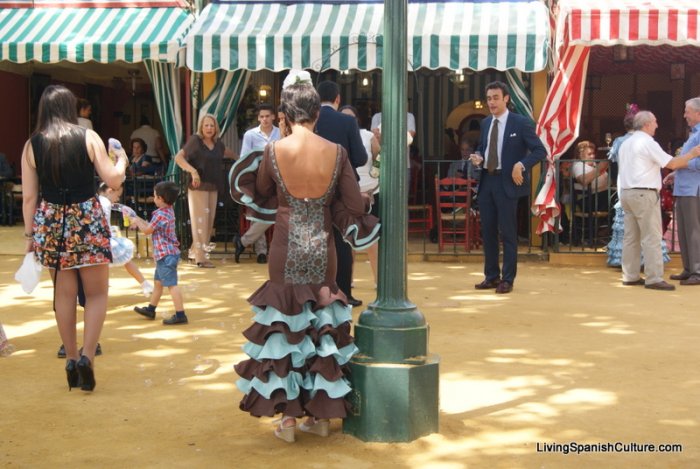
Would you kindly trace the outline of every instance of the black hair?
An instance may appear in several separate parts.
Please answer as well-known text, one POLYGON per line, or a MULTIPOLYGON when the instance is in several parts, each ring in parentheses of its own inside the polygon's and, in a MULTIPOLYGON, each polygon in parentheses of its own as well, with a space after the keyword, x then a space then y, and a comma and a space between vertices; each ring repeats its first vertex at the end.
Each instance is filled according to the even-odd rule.
POLYGON ((145 141, 141 138, 138 137, 131 140, 131 146, 130 150, 133 151, 133 143, 139 143, 143 150, 144 154, 147 152, 148 147, 145 141))
POLYGON ((77 111, 78 113, 83 109, 87 109, 85 108, 91 107, 91 103, 86 99, 82 98, 78 98, 77 101, 77 111))
POLYGON ((258 114, 262 111, 269 111, 274 114, 274 108, 271 104, 265 103, 261 103, 256 106, 256 114, 258 114))
POLYGON ((141 115, 140 121, 140 125, 142 126, 145 125, 149 125, 150 127, 150 122, 148 118, 144 115, 141 115))
POLYGON ((175 182, 169 181, 161 181, 155 185, 154 190, 155 194, 163 199, 167 205, 173 205, 177 199, 179 195, 179 188, 175 182))
POLYGON ((326 80, 319 83, 317 89, 321 102, 334 102, 339 94, 339 88, 336 82, 326 80))
POLYGON ((56 185, 61 185, 61 171, 78 171, 87 163, 81 158, 74 158, 84 150, 84 130, 77 125, 77 102, 73 93, 65 87, 60 85, 49 85, 43 92, 38 105, 37 123, 33 135, 40 135, 42 152, 49 163, 50 169, 50 177, 56 185))
POLYGON ((320 109, 320 100, 318 92, 309 84, 296 84, 288 87, 282 91, 280 109, 284 114, 290 125, 294 123, 298 124, 311 123, 315 122, 318 117, 320 109))
POLYGON ((489 83, 485 86, 485 91, 496 89, 500 89, 502 91, 503 97, 510 96, 508 85, 503 82, 499 81, 494 81, 489 83))
POLYGON ((348 105, 344 105, 337 110, 340 112, 341 112, 346 109, 349 109, 353 114, 357 121, 358 120, 359 122, 359 113, 357 109, 354 106, 347 104, 348 105))

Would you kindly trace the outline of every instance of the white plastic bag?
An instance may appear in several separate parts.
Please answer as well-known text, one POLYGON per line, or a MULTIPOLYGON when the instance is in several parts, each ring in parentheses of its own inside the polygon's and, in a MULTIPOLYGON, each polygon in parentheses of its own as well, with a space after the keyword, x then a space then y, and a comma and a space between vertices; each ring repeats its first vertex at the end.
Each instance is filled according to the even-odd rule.
POLYGON ((34 252, 30 252, 25 255, 23 262, 13 278, 20 283, 24 292, 30 295, 40 281, 42 266, 36 259, 34 252))

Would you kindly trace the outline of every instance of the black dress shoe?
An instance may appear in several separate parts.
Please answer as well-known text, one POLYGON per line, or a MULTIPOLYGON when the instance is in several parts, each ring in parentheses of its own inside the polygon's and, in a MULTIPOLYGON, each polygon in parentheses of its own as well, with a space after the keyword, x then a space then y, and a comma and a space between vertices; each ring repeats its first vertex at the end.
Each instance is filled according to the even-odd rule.
MULTIPOLYGON (((102 351, 100 343, 98 341, 96 348, 95 356, 99 356, 102 355, 102 351)), ((79 355, 82 355, 83 349, 83 347, 82 346, 79 350, 79 355)))
POLYGON ((155 310, 148 307, 140 307, 136 306, 138 307, 134 307, 134 311, 143 316, 151 320, 155 319, 155 310))
POLYGON ((257 263, 260 264, 266 264, 267 262, 267 258, 266 254, 259 254, 257 257, 257 263))
POLYGON ((353 297, 348 297, 348 299, 347 303, 353 307, 356 307, 362 305, 362 300, 357 299, 353 297))
POLYGON ((624 281, 622 282, 624 286, 628 286, 643 285, 645 284, 645 280, 641 278, 638 279, 633 281, 624 281))
POLYGON ((684 279, 680 281, 680 285, 689 286, 696 285, 700 285, 700 276, 696 275, 691 275, 686 279, 684 279))
POLYGON ((513 289, 513 285, 509 282, 505 281, 501 281, 498 285, 496 289, 496 293, 499 294, 505 294, 510 293, 513 289))
POLYGON ((173 314, 170 318, 165 319, 161 322, 165 325, 170 325, 187 324, 189 319, 185 316, 178 316, 177 314, 173 314))
POLYGON ((235 262, 238 263, 240 262, 240 256, 243 252, 245 250, 245 246, 242 244, 241 237, 239 234, 235 234, 233 240, 235 246, 235 250, 234 254, 235 262))
POLYGON ((677 280, 675 281, 682 280, 687 280, 691 275, 687 273, 684 272, 680 274, 672 274, 670 277, 671 280, 677 280))
POLYGON ((480 290, 484 290, 493 289, 497 288, 500 282, 500 279, 493 279, 491 280, 485 280, 480 283, 475 285, 475 289, 480 290))
POLYGON ((675 286, 668 283, 664 281, 662 281, 652 284, 646 284, 645 287, 647 289, 670 291, 675 290, 675 286))

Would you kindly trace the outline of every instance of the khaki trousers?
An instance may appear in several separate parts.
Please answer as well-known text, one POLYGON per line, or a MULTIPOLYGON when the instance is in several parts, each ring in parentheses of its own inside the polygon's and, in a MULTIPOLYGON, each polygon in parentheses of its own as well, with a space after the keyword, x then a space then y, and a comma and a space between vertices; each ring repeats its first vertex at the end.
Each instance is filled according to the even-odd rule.
POLYGON ((188 202, 190 219, 192 236, 192 244, 190 248, 190 259, 193 255, 196 263, 201 263, 207 261, 207 254, 215 220, 218 192, 212 191, 188 190, 188 202))
POLYGON ((623 281, 634 281, 640 278, 641 262, 641 253, 644 257, 645 284, 649 285, 663 281, 664 272, 661 245, 662 234, 661 229, 662 225, 661 220, 660 199, 658 191, 643 189, 622 189, 620 200, 625 213, 622 258, 623 281))

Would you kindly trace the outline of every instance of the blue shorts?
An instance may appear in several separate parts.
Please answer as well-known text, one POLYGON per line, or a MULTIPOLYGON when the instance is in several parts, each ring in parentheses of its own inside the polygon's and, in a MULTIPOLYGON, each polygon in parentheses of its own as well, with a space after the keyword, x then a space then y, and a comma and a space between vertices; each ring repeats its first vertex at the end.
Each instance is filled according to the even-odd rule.
POLYGON ((178 282, 177 267, 179 260, 179 255, 168 255, 156 261, 156 266, 154 280, 160 282, 165 287, 177 286, 178 282))

